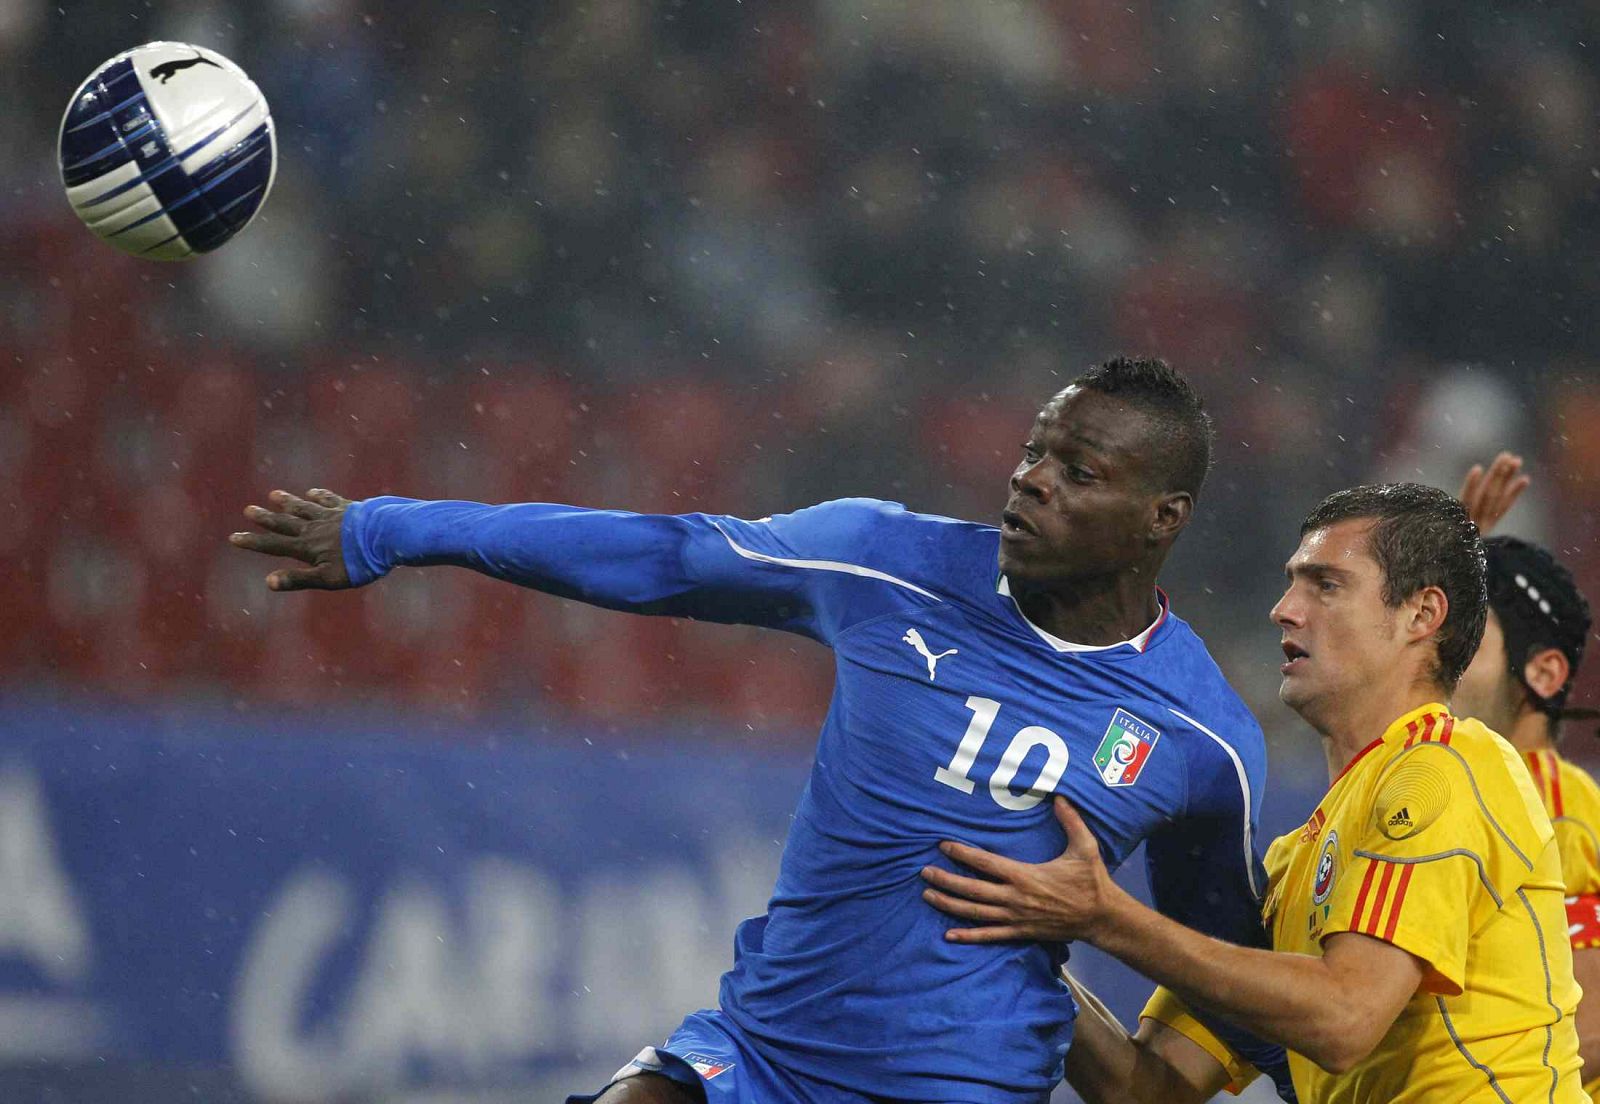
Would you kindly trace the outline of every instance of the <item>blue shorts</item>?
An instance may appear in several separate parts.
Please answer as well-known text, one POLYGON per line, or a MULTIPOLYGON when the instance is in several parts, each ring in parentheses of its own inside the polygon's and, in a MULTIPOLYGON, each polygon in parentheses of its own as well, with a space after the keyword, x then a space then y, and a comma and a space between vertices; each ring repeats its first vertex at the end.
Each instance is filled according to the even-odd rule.
MULTIPOLYGON (((596 1094, 568 1096, 566 1104, 589 1104, 620 1080, 646 1072, 662 1075, 702 1092, 707 1104, 813 1104, 822 1100, 832 1104, 893 1104, 880 1098, 867 1096, 811 1077, 778 1068, 757 1053, 740 1030, 719 1010, 702 1010, 688 1016, 661 1047, 646 1047, 596 1094)), ((961 1104, 957 1102, 930 1102, 934 1104, 961 1104)))
POLYGON ((806 1104, 821 1100, 844 1102, 870 1100, 832 1085, 780 1069, 763 1059, 746 1041, 741 1031, 719 1010, 703 1010, 689 1015, 661 1047, 647 1047, 614 1075, 610 1083, 593 1096, 569 1096, 566 1104, 588 1104, 618 1081, 646 1072, 656 1073, 690 1087, 698 1086, 708 1104, 806 1104))

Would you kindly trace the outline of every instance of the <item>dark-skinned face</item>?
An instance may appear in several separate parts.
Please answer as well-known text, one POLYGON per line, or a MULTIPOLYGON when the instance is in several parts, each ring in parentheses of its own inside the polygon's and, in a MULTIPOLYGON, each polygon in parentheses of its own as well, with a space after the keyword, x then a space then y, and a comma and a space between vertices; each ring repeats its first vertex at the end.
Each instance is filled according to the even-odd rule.
POLYGON ((1152 447, 1152 424, 1142 412, 1111 396, 1071 386, 1054 397, 1039 414, 1023 447, 1023 457, 1010 479, 1011 492, 1002 519, 999 567, 1015 587, 1038 589, 1082 579, 1115 575, 1149 563, 1159 544, 1155 534, 1162 501, 1171 497, 1154 488, 1147 459, 1152 447))

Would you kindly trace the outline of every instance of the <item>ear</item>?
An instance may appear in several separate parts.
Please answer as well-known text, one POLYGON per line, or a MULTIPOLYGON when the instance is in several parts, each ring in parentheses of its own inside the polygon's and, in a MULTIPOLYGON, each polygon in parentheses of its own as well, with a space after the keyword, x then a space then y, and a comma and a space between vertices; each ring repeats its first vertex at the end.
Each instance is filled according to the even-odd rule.
POLYGON ((1525 681, 1535 694, 1542 698, 1549 698, 1560 690, 1566 683, 1572 670, 1566 656, 1559 649, 1547 648, 1535 653, 1525 664, 1523 675, 1525 681))
POLYGON ((1436 635, 1442 628, 1449 613, 1449 601, 1441 587, 1428 585, 1420 590, 1404 604, 1410 615, 1409 623, 1405 626, 1408 636, 1413 640, 1420 640, 1436 635))
POLYGON ((1149 535, 1151 542, 1159 544, 1170 543, 1189 522, 1193 513, 1194 503, 1193 496, 1188 492, 1175 492, 1162 495, 1156 500, 1154 515, 1149 535))

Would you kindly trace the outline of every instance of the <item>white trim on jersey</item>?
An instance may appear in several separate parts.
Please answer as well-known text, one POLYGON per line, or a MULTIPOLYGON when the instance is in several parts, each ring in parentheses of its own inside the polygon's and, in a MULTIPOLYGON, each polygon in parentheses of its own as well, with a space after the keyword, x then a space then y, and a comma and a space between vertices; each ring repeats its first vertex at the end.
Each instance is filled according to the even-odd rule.
POLYGON ((1093 646, 1071 642, 1055 636, 1032 622, 1023 611, 1011 591, 1007 577, 1002 574, 996 588, 997 592, 1011 600, 1018 614, 1033 632, 1058 652, 1068 653, 1101 652, 1123 647, 1132 647, 1142 653, 1151 636, 1160 625, 1167 614, 1167 609, 1164 603, 1156 620, 1135 636, 1123 641, 1103 646, 1093 646))
POLYGON ((1246 771, 1236 751, 1218 735, 1196 720, 1169 706, 1169 712, 1201 731, 1223 749, 1234 766, 1243 796, 1243 850, 1248 882, 1253 893, 1259 898, 1262 892, 1256 881, 1251 823, 1252 817, 1252 798, 1246 771))
POLYGON ((888 582, 907 589, 936 601, 943 601, 938 596, 914 584, 880 571, 859 565, 835 561, 790 559, 763 554, 741 547, 721 526, 716 526, 735 552, 743 558, 775 565, 810 570, 833 571, 888 582))

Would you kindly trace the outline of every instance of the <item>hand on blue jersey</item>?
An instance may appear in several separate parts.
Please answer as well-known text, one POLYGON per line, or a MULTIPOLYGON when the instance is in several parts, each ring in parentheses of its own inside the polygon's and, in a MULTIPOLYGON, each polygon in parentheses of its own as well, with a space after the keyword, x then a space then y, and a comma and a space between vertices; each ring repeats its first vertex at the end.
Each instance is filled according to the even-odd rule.
POLYGON ((245 507, 244 515, 265 532, 235 532, 228 538, 234 546, 272 556, 290 556, 310 566, 275 570, 266 577, 267 586, 275 591, 306 589, 339 590, 352 586, 343 557, 342 542, 343 516, 350 502, 330 491, 313 489, 304 499, 281 490, 272 491, 268 498, 271 509, 253 505, 245 507))
POLYGON ((982 876, 968 877, 928 865, 921 873, 928 886, 922 897, 937 909, 974 925, 947 930, 946 939, 953 942, 982 943, 1009 941, 1064 941, 1088 937, 1112 910, 1123 891, 1112 880, 1102 858, 1098 842, 1071 805, 1057 795, 1053 808, 1068 838, 1067 850, 1055 859, 1039 864, 1022 863, 975 847, 946 841, 939 848, 950 859, 982 876))

